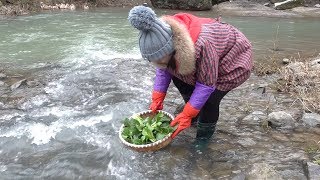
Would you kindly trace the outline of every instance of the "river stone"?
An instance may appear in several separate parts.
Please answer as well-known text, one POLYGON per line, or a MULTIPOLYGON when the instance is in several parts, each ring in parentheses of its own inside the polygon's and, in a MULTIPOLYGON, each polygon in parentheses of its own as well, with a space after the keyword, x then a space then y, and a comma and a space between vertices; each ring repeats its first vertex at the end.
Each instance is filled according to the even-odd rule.
POLYGON ((6 84, 2 81, 0 81, 0 87, 5 85, 6 84))
POLYGON ((320 59, 317 59, 310 62, 311 69, 312 68, 314 70, 320 70, 320 59))
POLYGON ((151 0, 152 6, 156 8, 171 9, 190 10, 210 10, 212 7, 212 0, 190 0, 186 1, 182 0, 173 0, 169 1, 165 0, 151 0))
POLYGON ((255 141, 250 138, 244 138, 240 140, 239 139, 238 143, 245 147, 249 147, 254 145, 257 143, 255 141))
POLYGON ((317 4, 313 7, 320 8, 320 4, 317 4))
POLYGON ((262 179, 282 180, 283 179, 280 174, 276 171, 274 166, 261 162, 263 163, 258 163, 252 164, 252 165, 251 169, 247 175, 246 179, 251 179, 255 180, 262 179))
POLYGON ((279 133, 272 133, 271 137, 276 140, 278 141, 285 142, 289 142, 290 140, 285 134, 279 133))
POLYGON ((27 81, 26 83, 28 87, 34 87, 42 85, 41 84, 38 80, 35 80, 31 81, 27 81))
POLYGON ((291 9, 296 7, 303 6, 304 2, 304 0, 287 0, 283 2, 275 3, 275 9, 278 10, 282 10, 291 9))
POLYGON ((6 0, 6 3, 12 4, 16 4, 20 1, 18 0, 6 0))
POLYGON ((293 63, 289 63, 286 67, 285 65, 285 69, 286 69, 295 74, 303 74, 305 70, 304 71, 305 67, 305 64, 302 62, 295 62, 293 63))
POLYGON ((302 121, 309 126, 313 127, 320 126, 320 115, 315 113, 305 113, 302 118, 302 121))
POLYGON ((23 79, 17 82, 12 85, 10 86, 12 87, 10 87, 12 91, 17 89, 18 88, 22 85, 26 84, 27 79, 26 81, 26 79, 23 79))
POLYGON ((273 4, 281 2, 284 2, 286 0, 271 0, 269 1, 273 4))
POLYGON ((241 174, 238 174, 234 177, 230 180, 245 180, 246 177, 244 173, 239 173, 241 174))
POLYGON ((320 178, 320 165, 314 164, 316 163, 308 162, 307 162, 306 166, 308 175, 308 179, 311 180, 319 180, 320 178))
POLYGON ((282 61, 282 64, 286 64, 285 65, 290 63, 290 60, 288 58, 284 58, 282 61))
POLYGON ((242 121, 246 123, 247 124, 253 125, 257 125, 261 123, 262 121, 267 119, 267 115, 264 112, 260 111, 255 111, 253 112, 244 118, 243 119, 242 121))
POLYGON ((268 121, 272 123, 272 126, 280 127, 284 127, 288 128, 289 127, 293 127, 295 122, 292 116, 289 114, 283 111, 279 111, 277 112, 273 112, 268 115, 268 121))
MULTIPOLYGON (((0 79, 3 79, 7 77, 7 75, 3 73, 0 73, 0 79)), ((0 0, 0 2, 1 2, 1 1, 0 0)), ((1 6, 1 5, 0 4, 0 6, 1 6)))

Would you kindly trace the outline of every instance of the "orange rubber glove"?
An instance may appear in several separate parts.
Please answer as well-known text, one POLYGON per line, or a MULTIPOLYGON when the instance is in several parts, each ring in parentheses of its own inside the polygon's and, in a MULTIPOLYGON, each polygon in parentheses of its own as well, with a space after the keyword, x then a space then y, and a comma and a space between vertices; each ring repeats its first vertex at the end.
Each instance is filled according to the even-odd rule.
POLYGON ((176 126, 174 125, 178 124, 178 127, 174 132, 171 137, 173 138, 177 135, 183 130, 190 127, 191 126, 191 122, 192 118, 196 117, 198 114, 200 110, 196 109, 197 108, 192 107, 192 105, 188 102, 185 106, 183 110, 170 124, 170 126, 176 126))
POLYGON ((166 94, 166 93, 161 92, 157 91, 154 90, 152 93, 152 102, 149 108, 151 110, 153 111, 151 112, 156 112, 158 110, 162 110, 163 108, 163 102, 165 98, 166 94))

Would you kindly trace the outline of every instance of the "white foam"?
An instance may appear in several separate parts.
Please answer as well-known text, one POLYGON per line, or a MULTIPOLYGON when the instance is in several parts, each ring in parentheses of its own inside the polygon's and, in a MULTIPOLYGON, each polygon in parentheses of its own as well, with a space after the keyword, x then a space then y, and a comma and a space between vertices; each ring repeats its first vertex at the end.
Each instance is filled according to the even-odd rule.
MULTIPOLYGON (((29 126, 28 130, 27 128, 27 132, 31 135, 29 137, 33 139, 32 143, 37 144, 37 145, 44 144, 48 143, 51 139, 52 138, 54 138, 57 133, 60 132, 62 127, 56 127, 56 125, 51 126, 47 126, 41 123, 38 123, 31 126, 29 126)), ((60 126, 59 124, 58 126, 60 126)))
MULTIPOLYGON (((66 57, 61 61, 64 62, 69 63, 76 64, 76 66, 83 65, 89 65, 97 61, 102 61, 120 58, 121 59, 140 59, 142 58, 138 47, 132 47, 124 49, 121 49, 121 47, 116 47, 116 43, 114 43, 115 45, 110 47, 106 45, 105 41, 98 41, 94 40, 93 41, 94 37, 90 37, 83 39, 79 39, 78 45, 79 43, 79 45, 65 51, 66 57)), ((108 41, 112 40, 114 39, 111 39, 108 41)))
POLYGON ((14 113, 10 114, 2 115, 0 118, 0 120, 10 120, 14 117, 21 116, 21 118, 25 116, 25 114, 17 113, 14 113))
POLYGON ((61 84, 57 82, 50 82, 47 87, 44 88, 44 89, 46 93, 55 96, 53 97, 58 97, 64 89, 64 86, 61 84))
POLYGON ((103 122, 107 122, 111 120, 113 115, 111 112, 110 114, 99 116, 92 117, 86 120, 81 120, 77 122, 76 122, 70 126, 67 127, 74 128, 80 126, 90 127, 93 126, 98 123, 103 122))
POLYGON ((123 180, 124 176, 120 174, 125 174, 127 171, 128 170, 123 167, 117 167, 113 166, 113 160, 111 160, 108 165, 107 170, 107 175, 111 175, 117 177, 117 179, 121 179, 122 178, 123 180))
POLYGON ((45 102, 49 102, 49 98, 45 95, 38 95, 32 98, 28 101, 24 102, 21 106, 22 109, 26 109, 30 108, 39 107, 45 103, 45 102))
POLYGON ((7 166, 3 165, 1 165, 0 168, 0 172, 5 172, 7 170, 7 166))
MULTIPOLYGON (((49 143, 52 138, 55 138, 56 134, 60 132, 62 130, 67 128, 74 129, 75 129, 81 126, 88 127, 93 127, 97 124, 101 122, 107 122, 111 120, 113 116, 112 112, 109 114, 92 117, 86 120, 85 119, 78 121, 70 121, 66 122, 66 120, 62 120, 54 122, 50 125, 49 126, 42 123, 35 123, 29 124, 31 123, 25 124, 27 123, 20 124, 14 128, 9 131, 2 134, 0 134, 0 137, 15 137, 20 138, 20 137, 25 135, 29 138, 32 139, 32 143, 38 145, 49 143)), ((95 138, 86 142, 91 142, 95 144, 103 144, 105 148, 109 146, 103 141, 102 134, 100 138, 95 138)), ((86 135, 82 135, 85 136, 86 138, 86 135)))
POLYGON ((39 109, 37 109, 31 112, 30 115, 33 117, 49 116, 52 115, 58 117, 62 117, 64 118, 69 117, 73 117, 73 116, 81 114, 81 111, 74 110, 73 108, 69 107, 62 106, 60 107, 50 107, 39 109))

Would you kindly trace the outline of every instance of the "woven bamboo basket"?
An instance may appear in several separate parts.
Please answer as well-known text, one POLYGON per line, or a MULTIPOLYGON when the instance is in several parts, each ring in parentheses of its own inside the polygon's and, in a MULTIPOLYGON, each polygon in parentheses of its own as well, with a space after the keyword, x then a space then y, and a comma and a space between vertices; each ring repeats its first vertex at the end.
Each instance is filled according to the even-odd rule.
MULTIPOLYGON (((153 143, 142 145, 131 144, 123 139, 122 134, 121 136, 124 126, 123 124, 120 128, 119 135, 119 137, 122 143, 126 145, 128 147, 136 151, 143 152, 152 151, 156 151, 167 146, 172 140, 171 135, 173 134, 171 133, 169 134, 165 137, 164 138, 153 143)), ((144 118, 148 117, 152 118, 156 115, 150 110, 146 111, 144 111, 133 115, 129 118, 131 118, 138 115, 144 118)), ((163 111, 157 111, 163 113, 167 116, 172 120, 174 119, 174 116, 167 112, 163 111)))

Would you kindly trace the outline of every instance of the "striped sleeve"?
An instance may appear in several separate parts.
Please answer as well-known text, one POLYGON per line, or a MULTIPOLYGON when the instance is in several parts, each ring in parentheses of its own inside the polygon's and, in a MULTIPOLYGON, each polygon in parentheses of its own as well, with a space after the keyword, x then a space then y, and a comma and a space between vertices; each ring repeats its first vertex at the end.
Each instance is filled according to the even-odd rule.
POLYGON ((197 70, 196 75, 197 77, 197 81, 203 84, 211 87, 215 87, 217 82, 218 76, 218 72, 219 66, 218 68, 219 62, 219 57, 214 46, 210 42, 206 41, 202 42, 202 45, 196 48, 200 48, 196 50, 200 53, 199 54, 197 60, 197 70))

